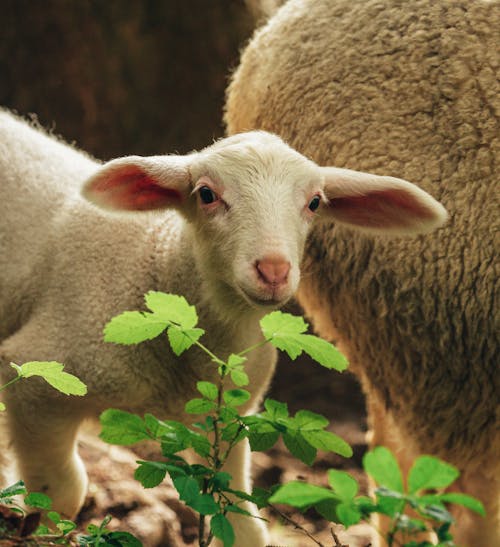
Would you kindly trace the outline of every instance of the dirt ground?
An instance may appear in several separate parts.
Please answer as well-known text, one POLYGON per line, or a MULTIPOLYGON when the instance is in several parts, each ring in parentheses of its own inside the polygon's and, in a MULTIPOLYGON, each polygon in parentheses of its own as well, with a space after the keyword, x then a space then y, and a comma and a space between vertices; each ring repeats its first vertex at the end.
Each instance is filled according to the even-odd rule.
MULTIPOLYGON (((366 479, 361 470, 361 458, 366 449, 365 439, 366 425, 364 401, 357 382, 349 373, 340 374, 323 368, 305 358, 292 362, 282 357, 269 396, 288 403, 291 413, 303 408, 323 414, 331 420, 330 429, 344 438, 353 447, 354 456, 349 459, 320 452, 313 467, 309 468, 291 456, 282 443, 265 453, 253 453, 254 484, 263 487, 304 477, 310 482, 326 486, 326 471, 333 467, 351 472, 360 482, 362 490, 366 491, 366 479)), ((180 502, 173 487, 167 483, 146 491, 133 477, 135 462, 141 452, 104 444, 91 433, 82 435, 80 452, 86 463, 91 483, 88 498, 78 520, 80 527, 99 522, 108 514, 114 517, 108 528, 130 531, 140 539, 145 547, 181 547, 197 545, 197 521, 193 513, 180 502)), ((288 524, 278 515, 268 512, 264 516, 269 519, 273 546, 286 547, 313 546, 314 542, 288 524)), ((282 511, 298 522, 326 547, 335 546, 330 525, 312 511, 304 515, 283 506, 282 511)), ((339 526, 333 529, 343 545, 350 547, 367 547, 370 542, 370 526, 359 525, 346 532, 339 526)))

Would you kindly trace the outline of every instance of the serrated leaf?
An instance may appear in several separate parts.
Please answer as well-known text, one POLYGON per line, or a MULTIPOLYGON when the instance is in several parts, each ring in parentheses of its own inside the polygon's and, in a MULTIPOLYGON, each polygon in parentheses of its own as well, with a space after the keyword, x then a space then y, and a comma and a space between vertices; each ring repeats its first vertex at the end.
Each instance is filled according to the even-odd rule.
POLYGON ((223 393, 223 399, 226 404, 234 407, 242 405, 250 399, 251 395, 248 391, 241 389, 234 389, 232 390, 228 390, 223 393))
POLYGON ((196 328, 185 329, 175 325, 168 327, 167 334, 172 351, 178 356, 195 344, 198 339, 206 332, 202 329, 196 328))
POLYGON ((115 409, 108 409, 101 414, 100 418, 100 422, 102 426, 102 430, 99 436, 103 440, 111 444, 116 444, 125 446, 134 444, 142 440, 151 439, 144 421, 140 417, 128 412, 115 409))
POLYGON ((310 484, 297 481, 293 481, 282 486, 268 499, 272 503, 281 503, 302 509, 322 501, 335 498, 334 494, 329 490, 325 488, 310 484))
POLYGON ((227 362, 228 369, 231 369, 235 367, 240 367, 247 359, 246 357, 235 354, 231 354, 228 359, 227 362))
POLYGON ((201 494, 188 505, 196 511, 202 515, 213 515, 218 512, 220 508, 214 500, 213 497, 207 494, 201 494))
POLYGON ((211 530, 215 537, 219 538, 223 543, 224 547, 231 547, 234 545, 235 537, 234 531, 232 526, 229 521, 224 515, 219 513, 213 516, 211 520, 210 525, 211 530))
POLYGON ((119 344, 128 345, 137 344, 154 338, 161 334, 168 326, 167 322, 148 312, 131 311, 127 311, 114 317, 107 323, 104 329, 104 341, 119 344))
POLYGON ((209 412, 215 409, 216 405, 213 401, 209 401, 205 399, 196 398, 187 402, 185 406, 185 412, 189 414, 204 414, 209 412))
POLYGON ((284 443, 288 449, 292 454, 303 462, 308 465, 312 465, 313 462, 316 456, 317 450, 304 438, 300 432, 293 432, 289 433, 283 433, 282 435, 284 443))
POLYGON ((279 311, 274 311, 262 318, 260 322, 261 329, 266 339, 277 337, 293 335, 302 333, 306 331, 308 327, 303 318, 279 311))
POLYGON ((134 473, 134 478, 140 482, 144 488, 152 488, 158 486, 165 478, 167 471, 166 465, 160 462, 141 461, 139 466, 134 473))
POLYGON ((307 334, 302 334, 297 337, 297 341, 305 352, 314 360, 324 367, 330 369, 334 369, 338 371, 343 371, 348 367, 348 363, 347 359, 334 345, 327 341, 316 336, 307 334))
POLYGON ((264 402, 264 406, 267 412, 267 416, 270 420, 275 421, 285 418, 289 416, 287 404, 276 401, 272 399, 266 399, 264 402))
POLYGON ((197 390, 206 398, 213 401, 217 398, 218 393, 218 389, 216 385, 210 382, 204 381, 198 381, 197 384, 197 390))
POLYGON ((174 486, 178 492, 181 500, 188 504, 192 503, 194 500, 200 496, 199 487, 198 482, 193 477, 185 476, 181 476, 173 479, 174 486))
POLYGON ((366 453, 363 458, 363 466, 366 472, 374 479, 377 484, 388 488, 397 492, 403 493, 403 480, 399 466, 393 454, 386 447, 378 447, 366 453))
POLYGON ((345 457, 351 457, 353 453, 352 449, 348 443, 338 436, 333 433, 324 430, 316 431, 305 431, 301 430, 301 434, 305 440, 314 447, 321 450, 333 452, 345 457))
POLYGON ((409 493, 413 494, 420 490, 446 488, 458 478, 459 472, 455 467, 435 457, 424 455, 416 459, 410 470, 408 477, 408 485, 409 493))
POLYGON ((265 451, 273 447, 278 440, 280 433, 274 430, 266 432, 254 432, 250 431, 249 436, 248 434, 251 450, 254 451, 265 451))
POLYGON ((319 414, 306 410, 299 410, 295 415, 293 422, 296 428, 301 430, 301 432, 309 430, 316 430, 323 429, 329 425, 329 421, 323 416, 319 414))
POLYGON ((247 374, 243 371, 241 370, 234 369, 230 371, 230 377, 234 384, 240 387, 245 386, 249 384, 249 378, 247 374))
POLYGON ((52 504, 51 498, 45 494, 33 492, 25 496, 24 500, 26 505, 37 508, 44 509, 50 509, 52 504))
POLYGON ((332 469, 328 470, 328 480, 330 485, 336 494, 344 501, 352 500, 358 492, 359 488, 358 482, 354 477, 343 471, 332 469))
POLYGON ((24 378, 35 376, 42 377, 46 382, 59 391, 67 395, 75 395, 82 396, 87 393, 86 385, 74 375, 64 372, 64 365, 58 362, 52 361, 50 362, 36 361, 24 363, 20 368, 21 374, 24 378))
POLYGON ((183 296, 174 295, 156 291, 149 291, 145 296, 145 301, 147 306, 154 314, 158 318, 168 322, 174 323, 186 329, 190 329, 196 326, 198 319, 195 307, 189 304, 183 296))
POLYGON ((200 434, 194 432, 190 432, 190 443, 192 447, 198 455, 202 457, 206 457, 210 454, 211 450, 211 443, 207 438, 200 434))

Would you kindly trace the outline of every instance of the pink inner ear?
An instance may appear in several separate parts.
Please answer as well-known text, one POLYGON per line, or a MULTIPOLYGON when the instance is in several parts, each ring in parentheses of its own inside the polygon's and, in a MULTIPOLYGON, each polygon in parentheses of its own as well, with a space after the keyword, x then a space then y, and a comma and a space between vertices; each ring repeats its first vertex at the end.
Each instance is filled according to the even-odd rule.
POLYGON ((182 201, 182 197, 179 191, 158 185, 154 178, 149 175, 137 166, 127 166, 118 169, 114 172, 95 181, 91 188, 95 193, 99 194, 103 201, 108 203, 115 208, 125 210, 151 210, 174 205, 182 201))
POLYGON ((409 192, 399 189, 389 189, 371 192, 367 194, 352 196, 338 197, 331 199, 329 204, 333 214, 339 220, 347 223, 370 228, 400 228, 409 227, 420 221, 430 220, 434 218, 433 211, 409 192))

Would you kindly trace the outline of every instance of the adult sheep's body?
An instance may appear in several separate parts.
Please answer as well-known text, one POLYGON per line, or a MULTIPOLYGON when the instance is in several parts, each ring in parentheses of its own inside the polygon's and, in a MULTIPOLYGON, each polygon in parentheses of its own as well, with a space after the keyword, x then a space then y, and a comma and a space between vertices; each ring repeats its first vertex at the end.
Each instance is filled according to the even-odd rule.
POLYGON ((318 163, 389 173, 415 182, 441 200, 452 216, 446 228, 414 239, 384 239, 355 234, 334 224, 317 226, 310 236, 298 298, 320 333, 337 341, 347 354, 366 394, 374 445, 386 445, 393 448, 405 469, 417 453, 433 453, 457 465, 463 473, 459 488, 480 498, 486 504, 487 520, 475 520, 470 513, 459 515, 454 534, 459 543, 473 547, 500 545, 499 527, 498 332, 498 188, 494 181, 499 147, 498 29, 500 25, 500 3, 477 0, 417 0, 410 3, 400 0, 290 0, 257 32, 243 54, 228 91, 226 118, 229 134, 256 128, 273 131, 318 163))

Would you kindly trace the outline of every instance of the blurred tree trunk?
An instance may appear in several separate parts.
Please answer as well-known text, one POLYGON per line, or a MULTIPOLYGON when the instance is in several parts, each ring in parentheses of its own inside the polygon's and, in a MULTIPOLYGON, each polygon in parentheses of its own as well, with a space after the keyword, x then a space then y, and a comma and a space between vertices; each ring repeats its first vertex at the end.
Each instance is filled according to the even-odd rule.
POLYGON ((224 91, 231 68, 237 64, 239 50, 252 31, 253 22, 242 0, 3 0, 0 18, 0 104, 24 114, 35 112, 43 126, 55 126, 55 131, 98 157, 107 158, 130 153, 145 154, 184 152, 204 146, 223 133, 221 122, 224 91))

